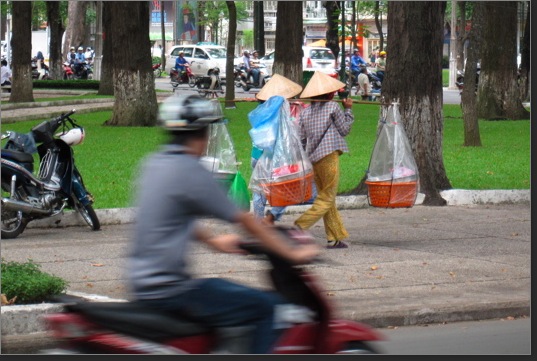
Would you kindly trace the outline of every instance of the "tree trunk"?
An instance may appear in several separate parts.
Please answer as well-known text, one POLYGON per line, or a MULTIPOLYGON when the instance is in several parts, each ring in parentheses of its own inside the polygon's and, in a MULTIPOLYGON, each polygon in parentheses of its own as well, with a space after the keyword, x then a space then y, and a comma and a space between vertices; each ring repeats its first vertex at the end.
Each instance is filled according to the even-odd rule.
MULTIPOLYGON (((464 69, 465 64, 464 63, 465 58, 466 58, 464 49, 465 47, 465 43, 467 39, 466 28, 466 1, 458 1, 457 5, 459 9, 459 30, 457 36, 457 51, 456 68, 459 70, 464 69)), ((452 31, 456 31, 456 27, 452 26, 452 31)))
POLYGON ((159 4, 160 8, 161 24, 161 40, 162 44, 161 51, 161 59, 160 61, 162 70, 165 70, 166 58, 166 39, 165 24, 164 17, 165 13, 164 8, 164 2, 160 0, 159 4))
POLYGON ((10 65, 12 69, 12 79, 13 77, 11 92, 9 102, 34 102, 33 91, 33 87, 31 71, 31 45, 32 3, 29 1, 15 1, 10 4, 12 4, 12 36, 11 45, 12 61, 10 65))
POLYGON ((324 1, 323 5, 326 9, 327 19, 326 42, 326 47, 331 49, 336 59, 338 59, 339 54, 340 50, 339 42, 338 27, 340 23, 339 19, 341 14, 340 2, 336 1, 324 1))
POLYGON ((110 9, 111 2, 106 1, 102 1, 102 26, 103 30, 102 35, 102 49, 101 72, 98 95, 114 95, 113 68, 112 68, 114 61, 114 54, 113 47, 115 43, 113 41, 114 30, 110 14, 111 10, 110 9))
POLYGON ((379 37, 379 52, 384 50, 384 36, 382 26, 380 22, 379 16, 380 14, 380 1, 375 1, 375 10, 374 8, 375 23, 379 37))
POLYGON ((68 17, 65 35, 65 41, 63 45, 63 53, 65 58, 69 52, 69 49, 72 45, 76 49, 80 46, 82 46, 85 38, 85 23, 86 10, 88 5, 88 1, 68 1, 68 17))
POLYGON ((258 51, 259 57, 263 57, 265 54, 265 44, 264 21, 264 10, 263 1, 254 1, 253 5, 254 9, 254 44, 256 50, 258 51))
POLYGON ((60 2, 54 1, 46 1, 48 23, 50 30, 49 62, 49 67, 50 77, 53 79, 62 79, 63 73, 63 67, 62 65, 65 60, 62 57, 62 39, 64 28, 60 12, 60 2))
POLYGON ((110 19, 113 26, 113 43, 121 46, 115 46, 112 66, 113 72, 114 91, 115 99, 112 118, 105 124, 117 126, 152 126, 156 125, 158 107, 156 97, 151 60, 149 32, 149 1, 110 2, 110 19))
POLYGON ((517 38, 517 8, 518 2, 508 1, 485 1, 485 21, 482 40, 483 45, 478 94, 478 117, 490 120, 508 119, 512 120, 529 119, 529 112, 524 109, 520 100, 520 91, 517 76, 516 50, 517 38))
POLYGON ((526 7, 526 13, 527 13, 521 52, 520 77, 519 81, 520 91, 520 101, 522 102, 530 99, 530 57, 531 51, 530 28, 530 21, 531 5, 530 0, 526 2, 521 5, 526 7))
POLYGON ((273 74, 279 74, 299 84, 303 83, 302 62, 303 53, 302 48, 303 27, 302 10, 302 1, 279 1, 277 4, 277 18, 275 44, 275 55, 273 67, 273 74))
POLYGON ((383 95, 387 103, 399 102, 402 122, 412 148, 420 176, 420 191, 425 194, 424 205, 445 205, 446 201, 440 195, 439 191, 451 188, 444 166, 442 154, 443 128, 443 109, 442 78, 443 19, 445 10, 445 2, 417 2, 395 1, 388 4, 388 33, 387 46, 390 59, 386 65, 386 72, 399 76, 387 76, 383 84, 383 95), (417 82, 413 73, 407 70, 412 68, 419 69, 424 78, 417 82))
POLYGON ((464 78, 464 86, 461 97, 461 103, 463 112, 464 134, 464 146, 481 146, 477 109, 476 91, 477 81, 476 74, 480 53, 480 40, 482 35, 483 13, 483 2, 476 2, 474 5, 472 19, 472 28, 469 34, 469 43, 468 47, 464 78))
POLYGON ((229 17, 228 40, 227 46, 226 63, 226 72, 227 80, 226 78, 225 107, 228 108, 235 108, 236 106, 234 101, 235 95, 235 90, 233 74, 234 74, 234 65, 236 36, 237 22, 237 13, 236 6, 234 1, 226 1, 229 17))

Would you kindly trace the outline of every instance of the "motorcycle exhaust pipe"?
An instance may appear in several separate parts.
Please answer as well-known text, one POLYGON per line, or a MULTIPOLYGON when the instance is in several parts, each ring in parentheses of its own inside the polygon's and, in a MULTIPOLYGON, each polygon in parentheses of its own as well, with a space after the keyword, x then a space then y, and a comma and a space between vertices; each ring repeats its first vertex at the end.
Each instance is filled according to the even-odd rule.
POLYGON ((7 198, 2 198, 1 203, 1 207, 7 210, 14 211, 20 211, 27 214, 32 214, 47 215, 51 214, 51 212, 47 210, 39 208, 28 203, 15 200, 7 198))

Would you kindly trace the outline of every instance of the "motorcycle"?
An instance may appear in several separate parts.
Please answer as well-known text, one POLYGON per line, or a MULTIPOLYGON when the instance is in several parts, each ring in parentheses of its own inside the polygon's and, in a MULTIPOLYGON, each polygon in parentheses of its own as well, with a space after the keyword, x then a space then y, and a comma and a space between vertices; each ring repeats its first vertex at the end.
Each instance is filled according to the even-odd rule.
MULTIPOLYGON (((459 89, 459 92, 462 96, 462 92, 464 87, 464 70, 457 70, 456 82, 455 83, 458 89, 459 89)), ((476 70, 476 87, 475 91, 477 92, 479 79, 480 73, 480 64, 478 64, 476 70)))
POLYGON ((208 96, 217 97, 218 92, 224 95, 224 91, 222 87, 223 83, 222 79, 220 77, 220 69, 216 66, 208 70, 207 76, 196 77, 194 85, 197 87, 199 95, 202 97, 210 97, 208 96))
POLYGON ((175 68, 170 68, 170 81, 173 88, 174 93, 179 84, 188 84, 192 88, 196 86, 196 77, 193 73, 189 65, 185 63, 185 70, 180 72, 175 68))
MULTIPOLYGON (((372 68, 368 67, 367 74, 371 88, 371 93, 376 96, 380 95, 382 87, 382 83, 378 77, 377 78, 376 71, 372 68)), ((350 67, 345 67, 346 75, 346 81, 349 92, 351 91, 352 87, 356 87, 356 94, 360 93, 359 92, 359 87, 358 80, 350 69, 350 67)))
POLYGON ((154 73, 155 78, 159 78, 162 74, 162 68, 160 63, 157 63, 152 65, 152 69, 154 73))
POLYGON ((65 208, 76 210, 93 230, 100 230, 100 222, 92 206, 94 200, 92 195, 86 190, 82 177, 75 164, 74 155, 72 147, 82 143, 85 135, 84 129, 75 122, 71 117, 75 110, 48 121, 44 121, 33 127, 29 133, 25 134, 8 131, 2 135, 2 140, 8 139, 1 151, 1 187, 2 191, 1 206, 1 239, 12 239, 17 237, 23 232, 30 221, 52 217, 62 213, 65 208), (33 155, 36 151, 39 155, 40 161, 37 176, 34 172, 34 160, 33 155), (61 127, 61 133, 54 134, 61 127))
POLYGON ((63 63, 63 79, 66 80, 70 80, 74 79, 74 72, 70 64, 71 63, 67 61, 63 63))
POLYGON ((73 79, 76 79, 89 80, 93 79, 93 70, 91 66, 88 62, 83 62, 79 68, 77 70, 77 68, 74 64, 70 64, 73 71, 73 79))
POLYGON ((46 80, 50 78, 49 72, 49 68, 43 61, 41 64, 41 69, 39 69, 37 62, 37 57, 33 57, 31 60, 31 69, 32 79, 42 80, 46 80))
POLYGON ((241 88, 245 91, 248 91, 253 88, 260 89, 269 81, 271 77, 268 73, 267 67, 263 64, 259 64, 258 68, 260 72, 259 75, 259 84, 254 83, 253 75, 248 73, 244 65, 243 64, 239 65, 234 65, 234 71, 235 87, 241 88))
MULTIPOLYGON (((211 329, 207 326, 189 319, 188 315, 178 316, 153 309, 148 309, 136 301, 122 302, 92 302, 73 296, 64 296, 58 300, 63 303, 63 310, 59 313, 44 315, 44 322, 58 348, 43 351, 43 353, 56 354, 92 353, 107 354, 169 354, 248 353, 251 331, 250 327, 231 327, 224 329, 211 329)), ((241 248, 270 262, 271 266, 268 272, 275 290, 289 301, 282 312, 278 314, 276 322, 286 322, 288 326, 271 350, 276 354, 369 354, 380 353, 379 347, 373 343, 384 339, 381 334, 366 324, 342 319, 336 319, 330 302, 313 273, 306 267, 295 265, 267 250, 257 242, 244 242, 241 248)), ((313 237, 303 231, 287 227, 275 226, 293 246, 313 241, 313 237)))

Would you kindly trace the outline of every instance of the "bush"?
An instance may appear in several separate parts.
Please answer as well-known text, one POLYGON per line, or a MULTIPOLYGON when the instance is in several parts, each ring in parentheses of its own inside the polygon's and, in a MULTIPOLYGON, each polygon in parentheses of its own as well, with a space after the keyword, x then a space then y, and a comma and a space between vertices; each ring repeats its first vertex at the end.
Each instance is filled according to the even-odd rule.
POLYGON ((15 304, 25 304, 40 303, 49 301, 55 296, 65 292, 68 282, 60 278, 41 271, 40 266, 36 264, 31 260, 25 263, 13 262, 6 262, 2 258, 1 269, 1 280, 2 292, 8 300, 16 297, 15 304))
POLYGON ((64 89, 85 89, 98 90, 100 82, 99 80, 33 80, 33 88, 64 89))
POLYGON ((449 68, 449 56, 443 56, 442 59, 442 68, 444 69, 449 68))

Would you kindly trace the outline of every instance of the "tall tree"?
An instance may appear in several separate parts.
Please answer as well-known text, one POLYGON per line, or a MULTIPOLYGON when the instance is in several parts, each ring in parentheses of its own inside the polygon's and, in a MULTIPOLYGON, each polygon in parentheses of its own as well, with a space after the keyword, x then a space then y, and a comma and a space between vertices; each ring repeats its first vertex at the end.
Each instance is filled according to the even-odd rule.
POLYGON ((114 53, 114 44, 118 44, 113 41, 114 33, 110 5, 113 3, 109 1, 102 1, 102 53, 101 70, 98 95, 114 95, 114 82, 113 75, 114 53))
POLYGON ((253 5, 254 7, 254 46, 258 53, 261 58, 265 55, 265 44, 264 21, 264 10, 263 1, 254 1, 253 5))
POLYGON ((336 59, 338 59, 340 48, 339 43, 340 41, 338 28, 340 24, 340 20, 341 10, 340 2, 336 1, 323 1, 323 5, 326 9, 327 19, 326 42, 326 47, 331 49, 336 59))
MULTIPOLYGON (((466 31, 466 1, 457 1, 457 6, 459 10, 459 23, 458 27, 456 44, 457 48, 456 54, 458 54, 456 61, 456 68, 460 70, 460 69, 464 69, 464 62, 465 58, 464 53, 465 44, 468 38, 468 35, 466 31)), ((452 31, 456 31, 456 27, 454 25, 451 27, 452 31)))
POLYGON ((9 102, 34 102, 33 91, 33 86, 31 72, 31 43, 32 5, 31 1, 12 1, 12 32, 11 47, 12 61, 10 65, 12 69, 13 79, 11 92, 9 102))
POLYGON ((468 35, 469 42, 464 76, 464 86, 461 98, 461 102, 463 113, 464 135, 464 146, 481 146, 476 99, 477 75, 477 65, 480 55, 480 40, 482 35, 483 13, 483 2, 476 2, 473 8, 472 23, 472 27, 468 35))
POLYGON ((60 1, 47 1, 46 4, 48 24, 50 31, 49 61, 49 67, 50 77, 53 79, 61 79, 63 74, 63 69, 62 64, 64 60, 62 57, 62 37, 65 29, 60 10, 60 1))
POLYGON ((531 52, 530 31, 530 21, 531 5, 530 1, 527 1, 522 4, 526 9, 526 22, 525 24, 521 50, 520 78, 520 100, 525 101, 530 99, 530 56, 531 52))
POLYGON ((109 6, 113 37, 112 43, 121 45, 114 48, 113 62, 112 67, 113 71, 114 93, 115 99, 112 118, 106 122, 107 125, 124 126, 152 126, 156 125, 158 107, 155 90, 154 76, 151 66, 151 60, 149 32, 149 21, 150 17, 149 2, 145 1, 112 1, 109 6))
POLYGON ((277 4, 277 15, 275 45, 275 54, 273 68, 273 73, 282 75, 301 85, 303 80, 302 65, 302 58, 303 54, 302 47, 303 28, 302 9, 302 1, 279 1, 277 4))
POLYGON ((379 51, 383 51, 384 49, 384 35, 381 22, 380 19, 381 14, 380 1, 375 1, 374 13, 375 23, 379 37, 379 51))
POLYGON ((387 50, 389 57, 386 66, 386 73, 399 75, 386 77, 383 83, 383 96, 387 103, 399 102, 402 122, 409 140, 419 170, 421 191, 425 194, 423 205, 445 205, 446 201, 441 196, 439 191, 451 188, 444 166, 442 154, 443 128, 442 99, 442 71, 443 23, 446 2, 420 2, 392 1, 388 7, 388 29, 387 50), (413 79, 414 75, 407 70, 411 68, 420 69, 421 74, 427 74, 423 81, 417 82, 413 79))
POLYGON ((65 57, 69 53, 69 49, 72 45, 76 48, 83 46, 86 33, 85 28, 86 30, 86 12, 89 1, 68 1, 68 16, 67 25, 65 33, 65 41, 63 45, 63 53, 65 57))
POLYGON ((485 1, 485 21, 482 40, 483 46, 482 52, 480 76, 478 88, 478 116, 487 120, 508 119, 529 119, 529 113, 523 106, 520 100, 520 91, 517 78, 517 54, 516 50, 517 38, 517 10, 518 2, 512 1, 485 1))
POLYGON ((228 12, 229 18, 228 16, 229 22, 228 37, 226 59, 226 64, 227 84, 231 84, 225 87, 226 90, 225 95, 225 104, 226 108, 235 108, 235 104, 234 100, 235 96, 235 89, 233 79, 234 69, 235 47, 236 40, 237 18, 237 10, 234 1, 226 1, 228 12))

